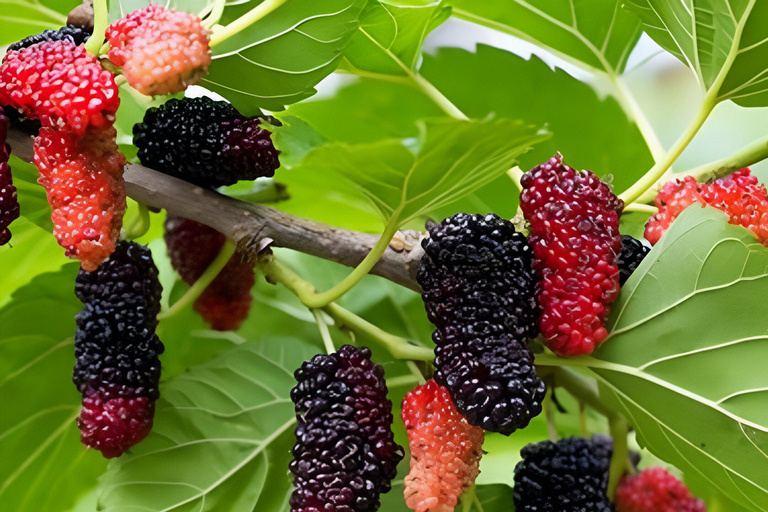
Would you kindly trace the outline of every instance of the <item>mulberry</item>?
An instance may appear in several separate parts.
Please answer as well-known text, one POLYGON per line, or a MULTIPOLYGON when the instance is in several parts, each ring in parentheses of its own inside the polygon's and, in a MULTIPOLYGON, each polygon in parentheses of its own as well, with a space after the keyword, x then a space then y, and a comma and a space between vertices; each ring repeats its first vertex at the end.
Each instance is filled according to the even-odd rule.
POLYGON ((111 47, 108 57, 113 64, 123 68, 123 73, 129 84, 139 92, 146 95, 164 95, 182 92, 190 85, 194 85, 207 74, 211 59, 209 40, 210 31, 204 28, 200 19, 195 15, 166 8, 160 5, 153 4, 134 12, 110 25, 105 33, 111 47))
POLYGON ((43 126, 59 129, 82 137, 89 127, 105 128, 113 124, 119 103, 118 90, 113 74, 103 69, 95 57, 87 52, 83 46, 77 46, 69 40, 43 42, 16 52, 7 53, 0 68, 0 103, 20 110, 27 118, 40 120, 43 126))
POLYGON ((35 140, 35 152, 34 161, 40 172, 39 183, 46 189, 49 203, 53 209, 52 218, 56 237, 60 245, 66 249, 66 255, 80 259, 83 269, 93 271, 112 253, 119 236, 126 204, 123 170, 125 159, 119 152, 115 141, 116 131, 113 126, 101 129, 91 128, 81 140, 69 133, 44 128, 35 140))
POLYGON ((86 43, 91 34, 81 28, 73 26, 66 26, 56 30, 45 30, 44 32, 30 36, 8 46, 7 51, 18 51, 40 43, 54 41, 68 41, 76 46, 86 43))
POLYGON ((296 408, 297 424, 295 433, 297 440, 293 450, 294 459, 290 465, 296 489, 290 500, 291 512, 374 512, 380 507, 379 496, 391 490, 391 480, 395 477, 397 464, 403 459, 403 449, 395 443, 391 429, 393 418, 382 367, 372 362, 370 349, 345 345, 333 354, 316 356, 296 371, 297 386, 290 393, 296 408))
POLYGON ((685 485, 663 468, 656 467, 647 469, 636 475, 625 476, 621 481, 618 488, 616 498, 616 512, 707 512, 704 502, 694 497, 685 485))
POLYGON ((559 153, 547 162, 534 168, 522 177, 521 209, 532 227, 530 239, 535 257, 535 267, 540 277, 539 298, 542 310, 540 326, 550 348, 561 357, 588 354, 608 336, 604 325, 611 304, 617 297, 619 290, 619 271, 615 263, 621 250, 621 240, 619 232, 619 215, 623 208, 623 202, 614 195, 608 186, 590 171, 578 172, 564 164, 559 153))
POLYGON ((507 435, 528 425, 529 421, 540 413, 546 387, 536 374, 532 354, 526 345, 538 332, 538 308, 535 295, 536 276, 532 267, 532 251, 523 235, 516 232, 513 224, 494 215, 478 215, 458 214, 430 228, 430 237, 422 242, 425 252, 417 277, 423 291, 423 299, 429 319, 437 327, 432 336, 436 344, 436 381, 448 389, 457 408, 472 425, 507 435))
POLYGON ((549 441, 529 445, 521 450, 522 461, 518 463, 514 471, 514 502, 516 512, 612 512, 613 508, 607 496, 608 476, 612 447, 596 436, 591 440, 576 438, 562 439, 556 443, 549 441))
MULTIPOLYGON (((194 308, 211 326, 215 330, 224 331, 237 330, 249 314, 252 302, 251 290, 256 282, 253 264, 245 260, 236 253, 219 274, 194 303, 194 308)), ((216 257, 224 245, 226 237, 212 228, 188 219, 169 217, 165 225, 165 239, 170 259, 173 266, 185 282, 190 286, 195 283, 216 257)))
POLYGON ((76 317, 78 327, 75 339, 76 363, 73 374, 73 381, 83 396, 83 408, 78 419, 82 442, 88 446, 99 450, 107 458, 117 457, 142 440, 151 430, 155 402, 159 396, 158 386, 161 367, 158 357, 165 349, 155 333, 162 289, 159 282, 157 269, 147 248, 132 242, 120 242, 112 256, 95 271, 90 273, 81 270, 76 281, 75 293, 83 303, 83 309, 76 317))
POLYGON ((688 176, 666 183, 658 194, 655 201, 658 212, 652 216, 646 224, 645 237, 652 244, 657 243, 663 234, 682 211, 692 204, 710 205, 723 211, 729 216, 731 224, 740 225, 753 231, 763 245, 768 245, 768 193, 764 185, 760 184, 755 176, 751 175, 750 169, 746 168, 708 184, 699 184, 693 177, 688 176))
POLYGON ((245 119, 231 104, 203 97, 197 98, 172 99, 159 107, 147 110, 143 122, 134 126, 134 142, 138 149, 138 155, 142 164, 170 175, 204 187, 216 187, 233 184, 240 180, 253 180, 259 177, 273 176, 279 166, 278 153, 271 141, 269 132, 259 127, 260 117, 245 119))
POLYGON ((620 287, 624 285, 650 251, 650 249, 643 242, 628 235, 621 235, 621 239, 622 245, 620 254, 617 263, 620 273, 620 287))
POLYGON ((409 437, 411 455, 410 472, 405 479, 404 493, 407 506, 416 512, 452 512, 463 492, 473 485, 478 475, 484 437, 484 432, 481 428, 470 425, 455 407, 447 389, 430 380, 407 394, 403 402, 402 415, 409 437))
POLYGON ((11 169, 8 163, 10 155, 10 148, 6 143, 8 124, 8 118, 4 115, 4 111, 0 107, 0 246, 7 244, 11 239, 11 233, 8 227, 15 220, 20 216, 20 208, 17 196, 17 192, 12 180, 11 169))

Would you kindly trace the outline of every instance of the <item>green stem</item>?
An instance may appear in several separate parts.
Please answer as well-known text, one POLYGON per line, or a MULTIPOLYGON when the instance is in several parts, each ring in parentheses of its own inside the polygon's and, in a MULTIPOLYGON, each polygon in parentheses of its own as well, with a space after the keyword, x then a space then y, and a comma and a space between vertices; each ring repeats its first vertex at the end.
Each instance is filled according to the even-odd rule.
POLYGON ((315 319, 328 355, 336 351, 328 326, 323 317, 323 312, 318 309, 312 309, 311 311, 315 319))
POLYGON ((182 297, 167 310, 158 315, 158 319, 166 319, 172 317, 192 304, 197 300, 204 291, 214 280, 236 252, 237 246, 234 242, 227 240, 217 256, 204 272, 182 297))
MULTIPOLYGON (((584 376, 569 368, 558 366, 553 369, 553 377, 555 386, 563 388, 578 400, 587 405, 599 413, 609 418, 617 416, 612 410, 605 406, 600 398, 596 383, 592 380, 584 376)), ((541 364, 537 358, 536 365, 541 364)))
POLYGON ((470 120, 467 116, 441 92, 430 82, 417 72, 410 71, 409 74, 414 82, 422 91, 425 94, 447 114, 451 117, 460 120, 470 120))
POLYGON ((579 417, 580 435, 585 438, 588 436, 587 420, 586 415, 586 410, 584 402, 579 401, 579 417))
POLYGON ((461 498, 462 508, 462 512, 471 512, 472 507, 476 499, 475 485, 466 490, 463 494, 461 498))
POLYGON ((226 4, 226 0, 216 0, 211 5, 206 8, 202 14, 201 18, 205 17, 203 22, 205 27, 210 28, 214 27, 220 20, 224 10, 226 4))
POLYGON ((608 488, 608 496, 611 501, 615 501, 616 491, 621 479, 627 471, 629 464, 629 458, 628 437, 629 429, 626 420, 619 416, 614 416, 610 421, 610 430, 613 441, 613 453, 610 466, 608 488))
POLYGON ((426 379, 416 363, 409 359, 406 363, 413 376, 417 380, 418 384, 422 384, 426 383, 426 379))
POLYGON ((654 162, 659 162, 665 157, 665 150, 653 127, 642 109, 637 102, 632 92, 623 81, 620 76, 610 75, 610 81, 614 85, 615 97, 625 112, 635 123, 652 155, 654 162))
POLYGON ((138 239, 146 234, 151 226, 150 216, 148 207, 142 203, 138 203, 138 214, 136 218, 126 230, 126 234, 125 235, 127 239, 132 240, 138 239))
POLYGON ((407 387, 414 386, 423 382, 423 377, 419 377, 415 375, 403 375, 396 377, 388 378, 386 382, 389 389, 397 387, 407 387))
POLYGON ((653 214, 658 212, 658 209, 654 206, 643 204, 638 202, 634 203, 631 203, 625 206, 623 212, 635 212, 653 214))
POLYGON ((549 440, 556 443, 559 438, 559 435, 556 426, 553 398, 554 391, 551 386, 547 391, 544 402, 544 406, 549 440))
POLYGON ((619 196, 623 200, 625 204, 633 203, 649 189, 666 173, 687 147, 699 131, 718 102, 717 95, 717 88, 714 88, 705 96, 698 114, 691 124, 680 137, 678 140, 662 159, 655 164, 644 176, 628 189, 619 196))
POLYGON ((507 175, 512 179, 518 189, 518 190, 522 191, 523 188, 521 184, 521 180, 524 173, 519 166, 515 166, 507 171, 507 175))
POLYGON ((226 26, 213 32, 210 42, 210 47, 212 48, 244 30, 263 18, 284 4, 288 0, 266 0, 233 22, 226 26))
POLYGON ((104 42, 106 30, 109 24, 108 13, 107 0, 94 0, 93 4, 94 16, 94 28, 93 33, 85 45, 86 50, 92 54, 98 57, 101 48, 104 42))

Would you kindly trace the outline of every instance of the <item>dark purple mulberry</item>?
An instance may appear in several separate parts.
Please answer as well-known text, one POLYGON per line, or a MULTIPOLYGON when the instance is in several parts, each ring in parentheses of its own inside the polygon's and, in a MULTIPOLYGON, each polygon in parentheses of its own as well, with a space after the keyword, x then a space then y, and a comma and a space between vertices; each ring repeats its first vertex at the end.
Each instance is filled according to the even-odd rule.
POLYGON ((11 239, 11 233, 8 227, 15 220, 20 216, 20 206, 18 202, 17 191, 13 184, 11 170, 8 161, 10 157, 10 147, 6 144, 8 125, 8 119, 4 114, 4 110, 0 107, 0 246, 7 244, 11 239))
POLYGON ((621 235, 621 251, 617 263, 620 273, 620 285, 623 286, 651 250, 643 242, 628 235, 621 235))
POLYGON ((528 425, 531 419, 540 414, 546 387, 536 374, 532 354, 526 345, 538 332, 538 308, 535 293, 537 279, 532 266, 532 251, 525 237, 516 231, 513 224, 495 215, 478 215, 458 214, 430 228, 430 238, 422 242, 426 253, 422 261, 418 276, 428 317, 436 327, 433 337, 436 344, 436 382, 448 388, 459 411, 474 425, 507 435, 528 425))
POLYGON ((370 349, 345 345, 333 354, 316 356, 295 372, 297 383, 291 394, 297 413, 296 442, 293 451, 294 459, 290 465, 296 489, 290 500, 291 512, 375 512, 380 506, 379 495, 391 490, 391 481, 396 475, 396 467, 404 455, 403 449, 395 443, 391 428, 393 420, 391 400, 387 399, 387 390, 383 368, 371 361, 370 349))
POLYGON ((83 310, 76 317, 78 327, 75 339, 76 363, 73 374, 73 381, 83 396, 83 408, 78 420, 83 443, 102 452, 105 457, 110 458, 118 456, 143 439, 151 431, 155 402, 159 396, 158 388, 161 366, 158 357, 165 348, 155 333, 162 289, 149 249, 136 243, 120 241, 114 253, 92 273, 81 270, 77 278, 75 292, 84 305, 83 310))
POLYGON ((606 442, 605 436, 595 436, 590 440, 579 438, 562 439, 555 443, 547 441, 529 445, 521 450, 523 460, 517 464, 514 473, 514 502, 516 512, 613 512, 613 508, 607 496, 608 474, 612 449, 612 442, 606 442))
POLYGON ((134 126, 134 142, 138 148, 138 156, 142 164, 183 180, 205 187, 216 187, 234 184, 240 180, 253 180, 259 177, 273 176, 275 170, 279 167, 278 152, 273 146, 269 132, 259 127, 262 117, 246 118, 228 103, 202 97, 198 98, 171 99, 162 106, 148 110, 142 122, 134 126))
POLYGON ((85 43, 89 38, 91 33, 86 31, 81 28, 73 26, 66 26, 56 30, 45 30, 44 32, 30 36, 8 46, 7 51, 19 51, 23 49, 43 42, 54 41, 69 41, 77 46, 85 43))

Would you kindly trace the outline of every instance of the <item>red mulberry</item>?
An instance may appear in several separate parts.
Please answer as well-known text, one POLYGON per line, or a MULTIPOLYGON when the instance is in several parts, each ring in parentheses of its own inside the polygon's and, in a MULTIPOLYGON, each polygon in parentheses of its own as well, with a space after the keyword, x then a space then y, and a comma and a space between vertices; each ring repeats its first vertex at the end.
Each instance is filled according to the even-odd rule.
POLYGON ((619 215, 623 208, 623 202, 614 195, 608 186, 590 171, 578 172, 562 163, 562 156, 558 154, 550 160, 526 173, 522 179, 521 209, 531 225, 531 241, 535 257, 535 268, 540 276, 539 299, 542 308, 541 331, 553 351, 562 357, 591 353, 608 335, 604 325, 609 309, 619 292, 619 272, 616 263, 621 250, 621 240, 619 232, 619 215))
POLYGON ((171 99, 160 107, 150 109, 146 112, 143 122, 134 126, 134 142, 138 148, 138 155, 142 164, 170 175, 204 187, 216 187, 233 184, 240 180, 253 180, 259 177, 271 177, 279 166, 278 153, 271 141, 270 132, 259 127, 262 117, 246 119, 228 103, 204 98, 171 99))
POLYGON ((617 263, 620 271, 620 286, 623 286, 629 278, 648 254, 650 250, 643 242, 627 235, 621 235, 622 247, 617 263))
POLYGON ((4 111, 0 107, 0 246, 7 244, 11 238, 11 233, 8 227, 15 220, 20 216, 20 208, 17 196, 17 192, 12 180, 11 169, 8 163, 10 155, 10 148, 6 143, 8 124, 8 118, 4 115, 4 111))
POLYGON ((651 217, 646 225, 645 238, 653 244, 657 243, 663 234, 682 211, 692 204, 710 205, 723 211, 729 216, 731 224, 740 225, 753 231, 763 245, 768 245, 768 194, 764 185, 758 183, 757 177, 751 175, 750 169, 745 168, 730 175, 716 180, 709 184, 699 184, 693 177, 688 176, 666 183, 658 194, 655 201, 658 212, 651 217))
POLYGON ((579 438, 562 439, 556 443, 549 441, 529 445, 521 450, 522 461, 518 463, 514 471, 514 503, 516 512, 613 512, 613 508, 607 496, 608 474, 612 449, 612 445, 601 436, 595 436, 590 440, 579 438))
POLYGON ((131 242, 120 242, 112 256, 95 271, 90 273, 81 270, 77 278, 75 291, 77 296, 83 303, 83 310, 76 316, 78 328, 75 339, 76 364, 73 374, 73 381, 83 396, 83 408, 78 420, 83 444, 101 451, 106 458, 117 457, 142 440, 151 430, 155 402, 159 395, 158 386, 161 367, 158 357, 165 349, 155 333, 162 289, 158 279, 158 272, 147 247, 131 242))
MULTIPOLYGON (((235 254, 219 274, 195 302, 194 308, 215 330, 224 331, 237 330, 249 314, 252 302, 251 290, 256 282, 253 264, 243 259, 241 255, 235 254)), ((216 257, 227 239, 224 235, 209 227, 191 220, 169 216, 165 226, 165 239, 170 259, 174 268, 188 285, 194 284, 216 257)))
POLYGON ((463 492, 473 485, 478 475, 484 437, 484 432, 481 428, 470 425, 455 407, 447 389, 430 380, 407 394, 403 402, 402 415, 409 437, 411 454, 410 473, 405 479, 404 493, 407 506, 416 512, 452 512, 463 492))
POLYGON ((87 52, 83 46, 77 46, 69 40, 43 42, 21 50, 7 53, 0 68, 0 103, 21 110, 27 118, 40 120, 44 126, 58 129, 82 136, 89 127, 104 128, 112 124, 119 104, 118 89, 112 74, 104 69, 95 57, 87 52))
POLYGON ((60 245, 65 248, 67 256, 79 259, 85 270, 92 271, 112 253, 119 236, 126 204, 123 170, 125 159, 115 142, 116 130, 112 126, 101 129, 92 128, 80 139, 68 133, 45 128, 35 140, 35 162, 40 172, 39 183, 46 189, 49 203, 53 209, 54 232, 60 245))
POLYGON ((403 459, 403 449, 395 443, 391 428, 393 420, 383 369, 370 360, 370 350, 346 345, 333 354, 316 356, 296 371, 297 386, 291 391, 291 397, 297 408, 296 443, 293 450, 294 459, 290 465, 296 489, 290 500, 291 512, 374 512, 380 507, 379 496, 391 490, 391 480, 395 477, 397 464, 403 459))
POLYGON ((618 488, 616 498, 616 512, 707 512, 704 502, 695 498, 684 484, 664 469, 659 467, 646 469, 637 475, 626 475, 621 481, 618 488))
POLYGON ((192 14, 165 8, 164 6, 153 4, 134 12, 110 25, 105 33, 110 45, 109 59, 115 65, 123 68, 123 73, 129 84, 142 94, 149 95, 163 95, 182 92, 190 85, 194 85, 207 74, 211 59, 209 40, 210 32, 204 28, 199 18, 192 14))
POLYGON ((426 253, 422 261, 418 276, 428 317, 436 328, 432 338, 436 344, 436 381, 448 389, 457 408, 472 425, 507 435, 528 425, 529 421, 540 413, 546 387, 536 374, 531 353, 526 345, 538 332, 538 308, 535 295, 536 277, 532 265, 532 251, 524 236, 516 232, 513 224, 494 215, 478 215, 458 214, 430 228, 430 237, 422 243, 426 253))

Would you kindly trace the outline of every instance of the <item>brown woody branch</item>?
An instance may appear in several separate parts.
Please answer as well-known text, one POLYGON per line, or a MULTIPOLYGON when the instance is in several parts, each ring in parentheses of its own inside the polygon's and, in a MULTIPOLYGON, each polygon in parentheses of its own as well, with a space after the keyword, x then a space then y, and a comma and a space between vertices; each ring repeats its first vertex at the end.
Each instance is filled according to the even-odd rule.
MULTIPOLYGON (((139 165, 129 164, 125 170, 126 191, 129 197, 152 208, 167 210, 169 214, 191 219, 209 226, 224 234, 237 243, 239 248, 253 259, 267 246, 283 247, 353 267, 359 264, 378 240, 379 236, 337 228, 314 221, 290 215, 270 207, 241 201, 191 184, 139 165)), ((414 231, 399 231, 372 272, 415 291, 421 291, 415 277, 423 251, 420 245, 421 233, 414 231)), ((8 140, 14 154, 26 162, 33 162, 33 137, 12 129, 9 133, 8 140)))

